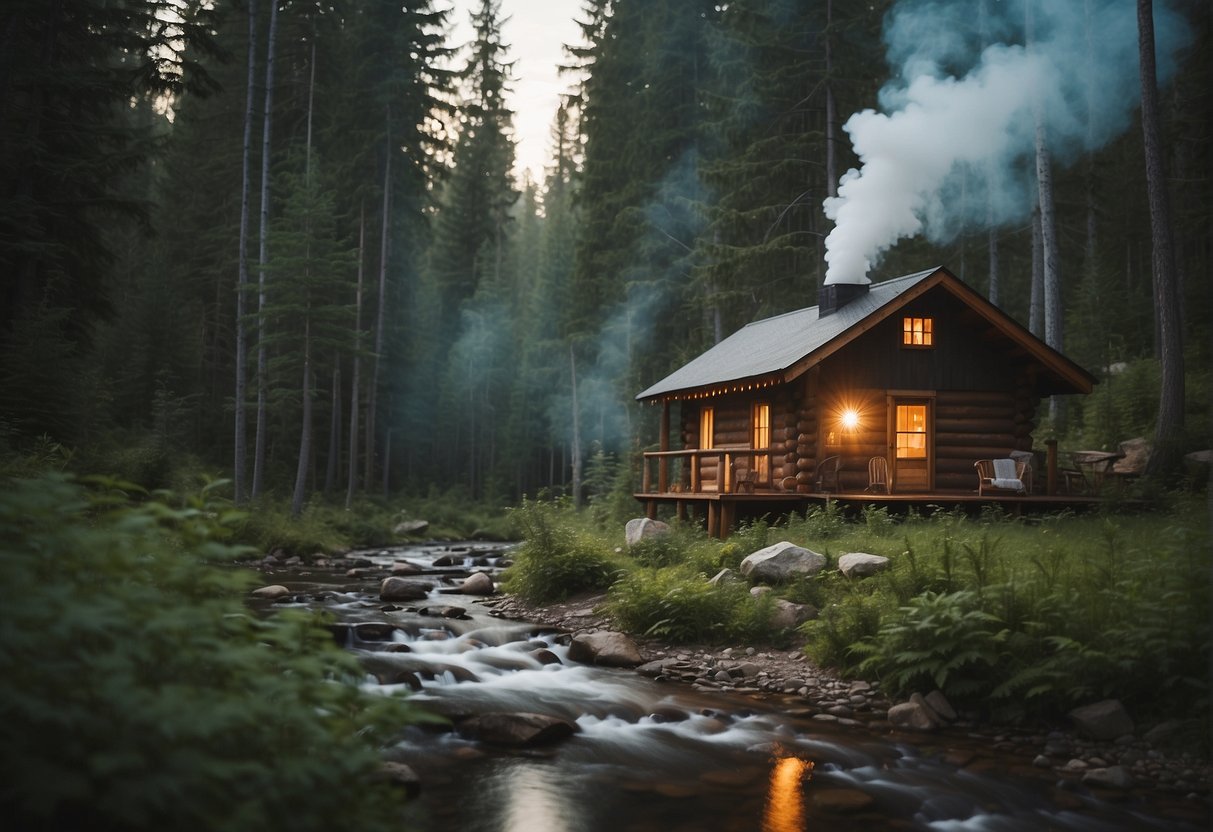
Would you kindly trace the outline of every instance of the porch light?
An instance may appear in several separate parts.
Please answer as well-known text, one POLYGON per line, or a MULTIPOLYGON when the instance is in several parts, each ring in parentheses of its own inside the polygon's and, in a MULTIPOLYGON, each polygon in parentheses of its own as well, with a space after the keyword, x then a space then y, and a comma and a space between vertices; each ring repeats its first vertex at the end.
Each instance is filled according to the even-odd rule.
POLYGON ((841 425, 844 430, 854 430, 859 427, 860 417, 858 411, 852 408, 848 408, 842 411, 840 419, 841 425))

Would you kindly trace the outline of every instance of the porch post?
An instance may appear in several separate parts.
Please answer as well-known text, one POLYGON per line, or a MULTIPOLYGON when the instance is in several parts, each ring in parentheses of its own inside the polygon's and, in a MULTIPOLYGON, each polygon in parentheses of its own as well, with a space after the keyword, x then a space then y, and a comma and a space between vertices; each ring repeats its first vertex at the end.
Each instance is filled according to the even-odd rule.
POLYGON ((709 538, 716 538, 718 533, 717 531, 719 523, 719 509, 716 501, 709 501, 706 503, 707 517, 707 530, 709 538))
POLYGON ((735 505, 732 501, 722 500, 720 504, 720 510, 721 516, 718 531, 718 537, 721 541, 727 539, 731 531, 735 516, 735 505))
POLYGON ((1051 496, 1056 494, 1057 482, 1057 438, 1045 439, 1047 454, 1046 470, 1047 472, 1046 487, 1046 494, 1051 496))
MULTIPOLYGON (((663 451, 669 451, 670 410, 669 399, 664 399, 662 403, 662 410, 660 424, 659 449, 663 451)), ((668 473, 669 465, 667 457, 661 456, 658 463, 658 491, 664 494, 668 489, 668 473)))
POLYGON ((646 503, 646 516, 648 519, 655 520, 657 516, 657 504, 655 500, 648 500, 646 503))

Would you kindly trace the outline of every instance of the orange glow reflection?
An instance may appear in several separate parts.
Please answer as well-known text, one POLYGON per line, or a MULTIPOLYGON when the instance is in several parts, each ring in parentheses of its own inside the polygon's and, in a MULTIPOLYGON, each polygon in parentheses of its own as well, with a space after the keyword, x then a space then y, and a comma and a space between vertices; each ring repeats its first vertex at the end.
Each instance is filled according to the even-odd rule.
POLYGON ((793 757, 784 757, 776 760, 771 772, 762 827, 762 832, 803 832, 805 821, 804 798, 801 787, 802 781, 811 777, 813 763, 793 757))

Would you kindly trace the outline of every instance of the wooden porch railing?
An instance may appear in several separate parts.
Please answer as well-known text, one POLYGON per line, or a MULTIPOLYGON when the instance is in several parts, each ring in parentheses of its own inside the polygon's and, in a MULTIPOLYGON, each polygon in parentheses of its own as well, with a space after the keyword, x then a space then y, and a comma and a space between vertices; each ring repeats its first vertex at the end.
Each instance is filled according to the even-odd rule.
POLYGON ((685 459, 690 471, 690 491, 681 493, 709 493, 702 486, 701 466, 704 458, 715 458, 717 462, 717 480, 715 493, 735 493, 738 482, 733 466, 740 459, 748 459, 752 462, 747 468, 751 472, 757 467, 753 462, 760 457, 766 457, 768 473, 774 469, 775 448, 754 448, 732 448, 689 449, 644 452, 642 466, 642 493, 670 493, 670 460, 685 459), (656 492, 653 488, 652 463, 657 460, 656 492))

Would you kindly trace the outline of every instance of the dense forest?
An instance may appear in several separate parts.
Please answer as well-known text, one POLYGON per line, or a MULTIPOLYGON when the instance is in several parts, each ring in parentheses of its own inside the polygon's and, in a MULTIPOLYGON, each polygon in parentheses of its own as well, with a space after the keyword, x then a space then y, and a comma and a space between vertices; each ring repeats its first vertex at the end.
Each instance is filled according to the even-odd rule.
MULTIPOLYGON (((932 197, 916 208, 922 225, 876 246, 873 280, 942 264, 1089 369, 1104 382, 1089 400, 1058 411, 1040 431, 1094 446, 1154 433, 1178 354, 1179 407, 1160 426, 1186 450, 1208 447, 1213 284, 1211 5, 1203 0, 1155 0, 1157 100, 1143 129, 1137 5, 1103 0, 1069 3, 786 0, 583 0, 576 12, 583 38, 568 46, 567 94, 552 120, 549 167, 518 183, 508 94, 514 65, 498 1, 475 3, 472 43, 451 42, 451 12, 431 0, 7 0, 0 16, 0 449, 23 455, 73 454, 73 465, 161 487, 202 472, 230 478, 237 503, 264 497, 349 504, 356 495, 437 492, 502 504, 542 490, 627 493, 637 451, 656 440, 656 415, 634 403, 635 393, 749 320, 813 305, 827 270, 827 238, 868 151, 855 149, 864 120, 913 112, 923 76, 948 89, 991 76, 995 57, 1031 52, 1034 42, 1066 44, 1074 68, 1028 119, 1013 119, 999 132, 1028 142, 996 159, 958 154, 941 168, 932 197), (1155 289, 1160 268, 1174 274, 1178 327, 1155 289), (1149 191, 1150 125, 1157 126, 1163 188, 1149 191), (1159 233, 1173 240, 1173 272, 1159 265, 1159 233), (1078 12, 1062 22, 1054 6, 1078 12)), ((928 119, 894 141, 940 150, 988 116, 962 110, 958 120, 928 119)))

